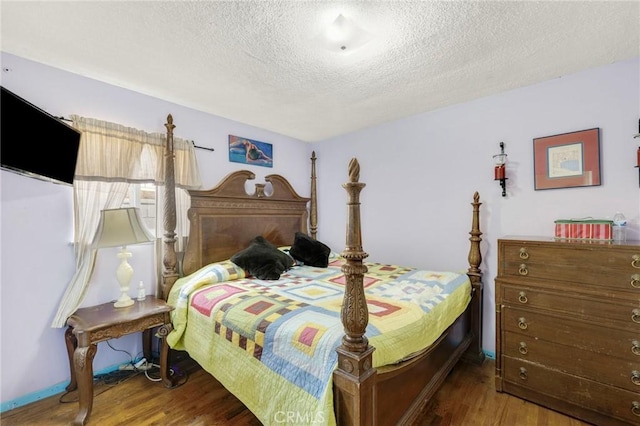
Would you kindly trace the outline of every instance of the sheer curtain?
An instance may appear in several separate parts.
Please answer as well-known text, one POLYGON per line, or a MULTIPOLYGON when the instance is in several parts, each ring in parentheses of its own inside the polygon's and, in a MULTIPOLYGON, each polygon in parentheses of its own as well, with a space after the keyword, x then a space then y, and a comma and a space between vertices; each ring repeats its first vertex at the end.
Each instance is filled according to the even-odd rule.
MULTIPOLYGON (((100 211, 106 208, 117 208, 121 206, 130 184, 148 182, 162 185, 164 172, 164 144, 167 136, 162 133, 149 133, 117 124, 75 115, 71 117, 74 126, 82 132, 74 182, 74 244, 76 260, 76 271, 68 285, 52 323, 52 327, 65 327, 67 319, 80 305, 86 293, 87 287, 94 267, 96 252, 90 245, 99 223, 100 211)), ((197 188, 201 186, 200 177, 192 142, 174 137, 175 165, 176 185, 183 188, 197 188)), ((186 215, 186 209, 179 209, 177 215, 186 215)))

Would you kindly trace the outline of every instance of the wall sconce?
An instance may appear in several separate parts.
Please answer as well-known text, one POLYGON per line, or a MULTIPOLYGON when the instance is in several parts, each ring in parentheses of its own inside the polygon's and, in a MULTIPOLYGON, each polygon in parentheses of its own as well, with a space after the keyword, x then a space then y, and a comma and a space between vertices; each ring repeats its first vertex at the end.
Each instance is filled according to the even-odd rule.
POLYGON ((504 142, 500 142, 500 147, 501 151, 500 154, 494 155, 493 158, 495 163, 494 172, 494 180, 498 180, 502 189, 502 196, 505 197, 506 195, 506 179, 505 167, 507 154, 504 153, 504 142))
MULTIPOLYGON (((640 147, 639 145, 637 152, 637 164, 634 168, 638 168, 639 174, 639 186, 640 184, 640 147)), ((638 126, 638 134, 634 135, 634 139, 639 138, 640 138, 640 121, 639 119, 638 126)))
POLYGON ((144 243, 153 241, 153 237, 143 225, 139 215, 138 208, 131 208, 107 209, 101 211, 100 223, 91 246, 95 248, 104 248, 122 246, 121 250, 116 256, 122 261, 116 271, 116 278, 119 284, 121 294, 118 300, 114 303, 114 307, 119 308, 133 305, 134 302, 128 294, 130 282, 133 275, 133 269, 127 260, 133 254, 125 248, 128 245, 144 243))

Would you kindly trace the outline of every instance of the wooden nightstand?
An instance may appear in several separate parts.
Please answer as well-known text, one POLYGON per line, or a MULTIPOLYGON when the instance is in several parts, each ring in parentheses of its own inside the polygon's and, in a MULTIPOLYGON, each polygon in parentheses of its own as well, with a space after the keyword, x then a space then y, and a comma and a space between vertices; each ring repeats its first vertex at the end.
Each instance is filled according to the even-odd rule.
POLYGON ((115 308, 111 302, 96 306, 78 309, 67 321, 68 328, 65 333, 65 339, 69 358, 71 378, 66 391, 78 389, 79 401, 79 412, 72 424, 79 425, 85 425, 91 413, 93 402, 93 368, 92 363, 97 350, 97 343, 137 332, 143 332, 143 349, 144 357, 148 360, 152 359, 151 349, 152 329, 159 326, 157 334, 161 337, 160 362, 161 380, 166 387, 173 387, 168 368, 168 344, 164 338, 171 330, 170 313, 173 308, 160 299, 148 295, 144 301, 137 301, 131 306, 123 308, 115 308))

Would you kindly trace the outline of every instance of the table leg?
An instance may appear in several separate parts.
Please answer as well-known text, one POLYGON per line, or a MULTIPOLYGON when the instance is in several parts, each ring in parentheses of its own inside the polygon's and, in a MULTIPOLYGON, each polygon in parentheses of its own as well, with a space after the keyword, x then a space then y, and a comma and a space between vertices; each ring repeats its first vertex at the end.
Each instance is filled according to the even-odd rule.
POLYGON ((153 359, 152 350, 152 329, 147 329, 142 332, 143 354, 144 358, 146 359, 148 363, 151 363, 153 359))
POLYGON ((93 359, 97 351, 97 344, 92 344, 87 347, 79 347, 74 350, 74 363, 77 380, 79 399, 79 412, 73 423, 75 425, 85 425, 91 413, 93 402, 93 359))
POLYGON ((77 340, 73 332, 73 328, 69 326, 65 332, 65 341, 68 355, 70 371, 70 382, 66 389, 68 391, 72 391, 77 389, 77 384, 73 357, 74 359, 74 352, 77 346, 77 340))
POLYGON ((173 387, 174 384, 169 371, 169 346, 167 342, 166 337, 172 329, 171 324, 167 324, 159 327, 157 334, 160 339, 160 346, 159 350, 160 354, 160 369, 161 379, 165 387, 173 387))

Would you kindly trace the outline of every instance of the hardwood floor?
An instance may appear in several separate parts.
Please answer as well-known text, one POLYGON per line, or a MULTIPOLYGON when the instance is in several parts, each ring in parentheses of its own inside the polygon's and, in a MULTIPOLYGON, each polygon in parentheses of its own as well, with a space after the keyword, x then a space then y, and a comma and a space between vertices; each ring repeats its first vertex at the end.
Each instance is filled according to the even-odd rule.
MULTIPOLYGON (((218 382, 188 359, 176 363, 178 369, 188 374, 187 380, 182 386, 172 389, 166 389, 159 383, 148 380, 143 372, 117 385, 96 384, 93 409, 88 425, 136 425, 172 425, 197 426, 228 425, 241 426, 260 425, 259 421, 233 396, 226 391, 218 382)), ((471 426, 475 425, 536 426, 581 426, 587 424, 508 395, 495 392, 494 382, 494 362, 488 359, 482 366, 460 363, 454 369, 443 386, 426 407, 416 426, 471 426)), ((44 426, 69 425, 79 410, 77 402, 60 403, 60 399, 73 402, 74 393, 58 395, 3 413, 0 418, 2 426, 44 426)))

